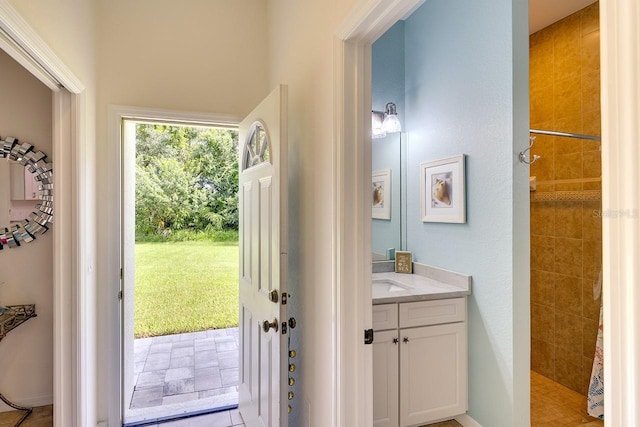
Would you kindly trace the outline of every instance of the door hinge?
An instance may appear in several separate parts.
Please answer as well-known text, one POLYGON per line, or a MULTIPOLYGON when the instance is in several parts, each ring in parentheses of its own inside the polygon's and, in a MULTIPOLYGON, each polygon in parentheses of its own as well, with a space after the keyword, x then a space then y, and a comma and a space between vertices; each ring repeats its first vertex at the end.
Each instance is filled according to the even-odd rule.
POLYGON ((283 335, 286 335, 287 333, 287 322, 282 322, 282 326, 281 330, 283 335))
POLYGON ((123 299, 123 292, 121 289, 118 293, 118 299, 121 300, 123 299))
POLYGON ((287 305, 288 299, 288 295, 286 292, 282 294, 282 305, 287 305))
POLYGON ((120 278, 122 281, 123 277, 123 270, 124 269, 120 268, 120 278))
POLYGON ((373 343, 374 339, 374 333, 373 329, 366 329, 364 332, 364 344, 368 345, 373 343))

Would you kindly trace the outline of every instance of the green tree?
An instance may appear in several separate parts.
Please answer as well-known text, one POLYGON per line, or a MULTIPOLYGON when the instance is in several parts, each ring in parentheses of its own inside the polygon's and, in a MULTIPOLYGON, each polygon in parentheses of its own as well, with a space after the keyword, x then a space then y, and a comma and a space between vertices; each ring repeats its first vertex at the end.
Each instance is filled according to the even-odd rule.
POLYGON ((238 153, 237 132, 232 130, 146 124, 138 124, 136 131, 136 231, 140 234, 160 234, 165 236, 176 230, 238 230, 238 153))

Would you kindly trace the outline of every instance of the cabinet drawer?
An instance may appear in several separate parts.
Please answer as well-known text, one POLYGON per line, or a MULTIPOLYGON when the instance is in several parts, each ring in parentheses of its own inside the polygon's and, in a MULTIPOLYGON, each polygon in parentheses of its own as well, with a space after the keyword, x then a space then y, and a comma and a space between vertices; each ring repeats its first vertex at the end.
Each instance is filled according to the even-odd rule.
POLYGON ((466 317, 466 303, 465 298, 448 299, 425 301, 406 303, 399 303, 399 318, 400 328, 424 326, 465 321, 466 317))
POLYGON ((373 305, 372 315, 372 319, 373 327, 374 331, 378 330, 397 329, 398 327, 398 308, 396 303, 391 304, 387 304, 373 305))

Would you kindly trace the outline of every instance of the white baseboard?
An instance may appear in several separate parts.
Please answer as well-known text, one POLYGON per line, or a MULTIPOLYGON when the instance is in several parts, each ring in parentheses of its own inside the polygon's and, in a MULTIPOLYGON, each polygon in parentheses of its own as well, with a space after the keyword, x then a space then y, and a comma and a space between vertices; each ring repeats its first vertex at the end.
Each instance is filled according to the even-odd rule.
MULTIPOLYGON (((30 407, 44 406, 53 404, 53 395, 52 394, 48 395, 40 396, 28 398, 16 398, 13 402, 19 406, 30 407)), ((15 410, 9 406, 1 402, 0 403, 0 412, 5 412, 15 410)))
POLYGON ((458 423, 462 424, 463 427, 482 427, 481 425, 467 414, 461 414, 463 415, 456 416, 455 419, 458 423))

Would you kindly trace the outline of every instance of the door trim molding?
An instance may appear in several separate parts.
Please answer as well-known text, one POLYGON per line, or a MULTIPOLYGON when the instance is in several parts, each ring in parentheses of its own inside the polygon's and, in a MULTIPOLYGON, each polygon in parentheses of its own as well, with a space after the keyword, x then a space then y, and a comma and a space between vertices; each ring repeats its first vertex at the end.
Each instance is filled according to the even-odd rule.
POLYGON ((371 277, 371 216, 368 193, 371 177, 371 144, 369 139, 371 122, 371 44, 401 18, 407 16, 422 4, 425 0, 366 0, 358 3, 336 32, 334 47, 334 104, 335 117, 333 161, 335 173, 334 186, 334 223, 333 284, 332 296, 334 310, 332 315, 336 322, 333 329, 335 378, 334 425, 340 427, 356 425, 372 425, 372 349, 363 344, 363 330, 371 327, 371 289, 369 285, 371 277))
POLYGON ((130 106, 117 105, 109 105, 107 127, 107 171, 106 194, 108 210, 106 213, 107 223, 102 225, 112 240, 108 247, 104 258, 105 270, 104 283, 108 283, 106 307, 106 316, 108 328, 106 339, 101 348, 106 354, 108 385, 108 401, 107 405, 108 415, 107 425, 111 427, 121 427, 124 415, 123 400, 124 345, 123 347, 124 310, 121 311, 121 304, 117 296, 121 289, 120 270, 123 260, 123 220, 122 215, 123 181, 122 176, 124 169, 122 162, 124 153, 122 127, 123 120, 169 122, 183 124, 228 127, 237 127, 241 120, 238 116, 226 114, 215 114, 130 106))
POLYGON ((89 377, 94 364, 89 356, 93 355, 91 344, 95 334, 89 331, 90 319, 93 311, 90 307, 86 285, 94 273, 88 267, 87 254, 92 254, 87 218, 89 213, 86 183, 94 181, 87 179, 86 139, 85 88, 83 84, 28 23, 22 17, 8 0, 0 0, 0 48, 53 91, 52 149, 56 172, 55 220, 53 231, 53 378, 54 426, 74 426, 89 425, 90 413, 95 410, 94 398, 95 392, 88 386, 93 383, 89 377))
POLYGON ((637 405, 640 395, 640 380, 637 375, 627 374, 636 371, 640 365, 640 352, 637 345, 640 322, 640 294, 637 289, 640 278, 640 270, 637 261, 640 257, 640 201, 637 196, 640 192, 640 174, 637 165, 640 160, 640 149, 637 144, 639 128, 638 121, 640 114, 640 91, 638 75, 640 75, 640 30, 637 25, 640 7, 636 0, 621 0, 614 2, 600 1, 601 61, 602 163, 603 280, 604 322, 604 362, 605 414, 607 425, 638 425, 640 421, 640 409, 637 405))

